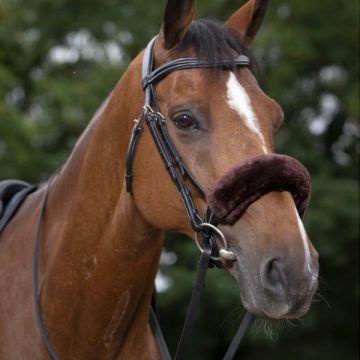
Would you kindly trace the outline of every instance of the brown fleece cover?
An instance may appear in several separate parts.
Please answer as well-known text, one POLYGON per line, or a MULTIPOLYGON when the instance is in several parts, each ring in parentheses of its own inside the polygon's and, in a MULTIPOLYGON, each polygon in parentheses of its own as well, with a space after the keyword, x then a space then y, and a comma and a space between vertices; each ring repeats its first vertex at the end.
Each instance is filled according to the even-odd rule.
POLYGON ((302 217, 308 205, 311 191, 311 183, 310 176, 306 168, 298 161, 290 156, 275 154, 263 155, 253 157, 242 162, 229 170, 218 180, 210 187, 206 193, 206 199, 209 207, 221 223, 232 224, 241 217, 250 205, 264 195, 273 191, 287 191, 291 193, 293 197, 300 216, 302 217))

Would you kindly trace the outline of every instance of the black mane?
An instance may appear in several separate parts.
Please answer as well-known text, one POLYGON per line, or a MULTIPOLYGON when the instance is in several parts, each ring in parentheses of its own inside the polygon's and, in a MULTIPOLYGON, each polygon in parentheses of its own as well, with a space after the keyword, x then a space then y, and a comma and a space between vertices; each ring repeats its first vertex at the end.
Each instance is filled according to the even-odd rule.
POLYGON ((200 19, 195 21, 191 24, 190 28, 179 46, 174 49, 174 53, 191 49, 192 49, 197 57, 213 60, 220 59, 228 59, 236 57, 241 54, 251 57, 249 51, 242 43, 239 37, 236 33, 219 22, 215 20, 205 19, 200 19))

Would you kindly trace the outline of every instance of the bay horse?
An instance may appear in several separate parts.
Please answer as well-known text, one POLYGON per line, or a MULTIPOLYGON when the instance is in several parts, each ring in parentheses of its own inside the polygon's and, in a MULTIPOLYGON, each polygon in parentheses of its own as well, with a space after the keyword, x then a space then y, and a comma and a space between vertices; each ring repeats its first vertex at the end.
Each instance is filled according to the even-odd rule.
POLYGON ((318 255, 307 237, 301 218, 308 201, 309 186, 304 168, 292 158, 274 154, 274 136, 282 121, 283 114, 279 105, 261 90, 249 67, 248 49, 265 15, 268 1, 250 0, 238 10, 223 24, 207 20, 194 20, 195 8, 194 0, 168 0, 161 31, 148 48, 152 58, 148 73, 143 71, 146 53, 140 53, 130 65, 110 95, 99 108, 64 165, 49 183, 40 186, 27 197, 0 235, 0 359, 48 359, 49 355, 40 335, 34 310, 37 296, 48 338, 60 359, 161 359, 160 351, 149 324, 149 309, 165 231, 176 231, 195 239, 194 230, 209 233, 202 224, 210 224, 212 217, 218 219, 216 231, 210 235, 220 252, 216 258, 238 283, 243 307, 254 315, 270 319, 299 318, 307 312, 317 286, 318 270, 318 255), (38 287, 33 295, 32 268, 34 241, 37 233, 39 242, 37 257, 38 287), (159 126, 162 132, 156 142, 159 126), (184 193, 178 194, 179 186, 184 193))

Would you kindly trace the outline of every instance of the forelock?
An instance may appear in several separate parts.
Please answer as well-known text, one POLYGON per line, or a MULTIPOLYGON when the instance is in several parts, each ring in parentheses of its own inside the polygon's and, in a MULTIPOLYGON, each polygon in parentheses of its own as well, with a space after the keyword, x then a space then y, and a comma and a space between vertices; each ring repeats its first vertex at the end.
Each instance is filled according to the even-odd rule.
POLYGON ((182 52, 191 49, 197 57, 211 60, 235 58, 240 55, 245 55, 250 56, 249 50, 245 47, 236 33, 219 22, 215 20, 205 19, 200 19, 194 21, 180 44, 172 51, 175 53, 182 52))

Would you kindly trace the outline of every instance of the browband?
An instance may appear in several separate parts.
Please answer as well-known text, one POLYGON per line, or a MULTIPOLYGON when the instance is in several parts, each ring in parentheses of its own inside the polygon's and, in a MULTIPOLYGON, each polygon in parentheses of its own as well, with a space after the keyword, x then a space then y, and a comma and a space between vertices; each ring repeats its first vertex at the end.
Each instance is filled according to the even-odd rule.
POLYGON ((187 69, 206 68, 215 68, 226 69, 230 67, 237 66, 250 66, 250 60, 246 55, 241 55, 234 59, 228 60, 230 59, 209 61, 210 60, 199 58, 181 58, 167 62, 162 65, 151 73, 147 75, 143 78, 142 85, 144 90, 149 84, 153 84, 161 80, 171 72, 179 70, 187 69))
POLYGON ((250 66, 250 58, 244 55, 240 55, 236 58, 232 59, 224 59, 210 60, 202 58, 181 58, 169 61, 163 64, 155 70, 152 70, 153 64, 153 59, 150 57, 154 54, 152 50, 157 36, 150 41, 150 42, 144 53, 144 57, 142 77, 142 84, 144 91, 148 86, 150 84, 154 84, 164 78, 170 73, 174 71, 187 69, 208 68, 214 68, 227 69, 236 66, 250 66))

